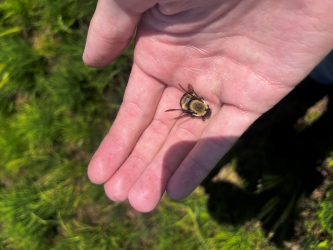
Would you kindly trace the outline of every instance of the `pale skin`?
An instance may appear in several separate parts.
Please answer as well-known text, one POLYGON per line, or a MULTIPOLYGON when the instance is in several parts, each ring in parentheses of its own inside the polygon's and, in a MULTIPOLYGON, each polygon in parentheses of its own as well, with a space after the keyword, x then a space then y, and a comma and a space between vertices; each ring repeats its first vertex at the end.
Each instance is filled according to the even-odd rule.
POLYGON ((123 201, 128 200, 133 208, 142 212, 154 210, 165 190, 173 199, 184 199, 194 190, 241 135, 255 120, 277 103, 299 83, 333 48, 333 0, 248 0, 244 1, 228 0, 166 0, 162 1, 116 0, 99 0, 96 10, 90 25, 83 60, 90 67, 101 67, 113 61, 126 47, 137 27, 133 67, 119 112, 109 132, 104 139, 90 162, 88 169, 88 176, 93 183, 104 184, 106 194, 112 201, 123 201), (179 108, 179 101, 183 93, 178 83, 187 88, 188 83, 192 84, 196 92, 206 100, 212 110, 212 115, 205 121, 199 118, 188 117, 177 120, 172 118, 180 115, 178 111, 166 113, 167 109, 179 108), (171 155, 167 153, 176 145, 182 145, 171 155))

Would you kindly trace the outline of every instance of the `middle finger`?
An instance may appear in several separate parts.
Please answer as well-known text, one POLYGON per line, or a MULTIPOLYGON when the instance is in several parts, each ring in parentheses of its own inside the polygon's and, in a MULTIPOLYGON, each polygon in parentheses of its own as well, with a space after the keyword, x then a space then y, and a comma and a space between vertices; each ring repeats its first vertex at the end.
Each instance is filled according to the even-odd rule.
MULTIPOLYGON (((204 122, 199 117, 191 118, 193 117, 184 118, 178 121, 173 127, 160 150, 156 154, 135 183, 130 189, 128 196, 128 198, 132 206, 139 211, 145 212, 150 211, 157 205, 166 188, 166 185, 171 176, 194 146, 201 135, 204 129, 214 117, 213 115, 204 122), (179 143, 181 147, 172 147, 179 143), (177 150, 172 150, 172 153, 169 151, 173 148, 177 148, 177 150)), ((216 111, 219 108, 216 106, 212 106, 212 109, 216 111)))

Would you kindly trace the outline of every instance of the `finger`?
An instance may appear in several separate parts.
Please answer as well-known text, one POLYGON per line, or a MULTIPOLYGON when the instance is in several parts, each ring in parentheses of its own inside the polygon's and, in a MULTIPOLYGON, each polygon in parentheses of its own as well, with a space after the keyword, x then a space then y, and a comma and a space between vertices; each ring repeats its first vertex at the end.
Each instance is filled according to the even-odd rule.
POLYGON ((93 157, 88 167, 88 176, 92 182, 98 184, 105 183, 115 172, 118 169, 128 156, 136 143, 140 135, 151 121, 153 117, 161 96, 166 86, 155 79, 146 75, 135 65, 133 66, 128 85, 125 92, 124 99, 117 116, 109 132, 104 139, 93 157))
MULTIPOLYGON (((189 117, 178 121, 172 129, 161 149, 153 159, 139 178, 130 189, 128 196, 129 201, 136 210, 143 212, 148 212, 155 208, 164 192, 169 179, 176 169, 191 150, 200 136, 203 130, 209 122, 209 120, 203 121, 199 118, 191 118, 189 117), (172 155, 168 155, 169 149, 179 142, 183 142, 182 147, 174 151, 172 155)), ((213 106, 213 110, 218 108, 213 106)))
POLYGON ((85 49, 83 55, 83 61, 88 65, 92 67, 101 67, 106 65, 111 62, 126 48, 132 37, 142 13, 148 9, 155 5, 155 1, 134 1, 128 0, 124 1, 108 0, 99 0, 94 14, 90 24, 85 49))
POLYGON ((179 98, 182 94, 179 89, 167 87, 164 91, 155 114, 154 118, 142 134, 130 155, 117 171, 104 185, 105 191, 109 198, 114 201, 122 201, 126 200, 130 189, 158 152, 165 141, 173 125, 175 124, 176 120, 170 119, 170 115, 166 114, 164 110, 168 109, 172 105, 179 102, 179 98))
POLYGON ((242 134, 259 116, 259 115, 242 111, 234 106, 224 105, 217 115, 205 130, 202 135, 201 138, 169 180, 167 187, 167 193, 174 199, 182 199, 188 196, 203 180, 222 157, 231 147, 242 134))

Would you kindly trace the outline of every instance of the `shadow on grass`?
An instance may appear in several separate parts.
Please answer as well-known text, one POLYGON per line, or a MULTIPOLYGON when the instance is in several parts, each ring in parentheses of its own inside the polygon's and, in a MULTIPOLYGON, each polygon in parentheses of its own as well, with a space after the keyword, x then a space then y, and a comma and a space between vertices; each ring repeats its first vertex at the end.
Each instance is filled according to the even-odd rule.
POLYGON ((300 216, 299 204, 304 198, 309 196, 322 183, 324 178, 318 168, 332 149, 333 141, 333 86, 329 87, 318 84, 309 79, 306 79, 277 105, 253 124, 220 162, 202 184, 209 196, 208 208, 212 216, 220 223, 242 224, 251 219, 258 218, 267 232, 275 232, 271 240, 281 247, 283 241, 291 238, 294 234, 296 219, 300 216), (213 179, 224 166, 232 163, 236 161, 235 170, 245 183, 245 189, 227 181, 213 179), (307 110, 320 100, 324 103, 318 105, 307 113, 307 110), (326 100, 326 109, 319 107, 324 105, 326 100), (258 182, 262 181, 258 190, 258 182))

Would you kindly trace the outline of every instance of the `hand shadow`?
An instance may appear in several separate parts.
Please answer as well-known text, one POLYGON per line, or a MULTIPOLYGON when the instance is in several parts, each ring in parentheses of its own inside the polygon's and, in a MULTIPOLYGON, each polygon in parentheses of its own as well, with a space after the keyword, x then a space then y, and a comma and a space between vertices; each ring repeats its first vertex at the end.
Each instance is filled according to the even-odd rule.
MULTIPOLYGON (((246 131, 232 148, 217 165, 201 185, 209 196, 208 207, 213 218, 220 223, 231 223, 235 225, 241 224, 254 219, 259 219, 264 229, 276 244, 281 246, 283 242, 294 235, 295 221, 300 217, 300 210, 299 205, 304 197, 309 197, 313 191, 321 185, 324 179, 323 168, 318 169, 333 148, 333 86, 323 86, 307 78, 273 108, 262 116, 246 131), (234 165, 234 169, 244 185, 238 185, 230 181, 216 179, 217 174, 229 165, 234 165), (321 102, 306 116, 308 109, 321 100, 321 102)), ((176 153, 181 147, 194 145, 189 142, 180 142, 172 147, 165 158, 167 163, 167 159, 176 153)), ((202 139, 208 142, 210 138, 202 139)))

